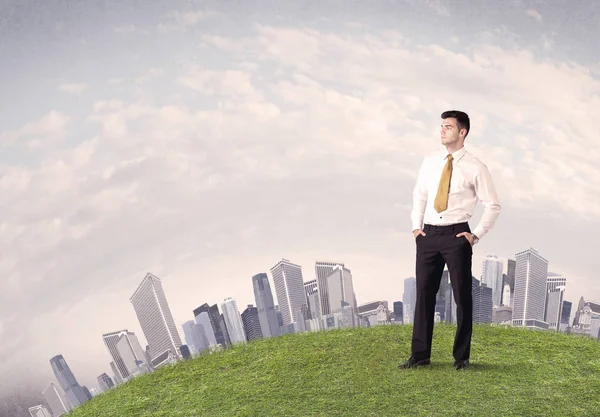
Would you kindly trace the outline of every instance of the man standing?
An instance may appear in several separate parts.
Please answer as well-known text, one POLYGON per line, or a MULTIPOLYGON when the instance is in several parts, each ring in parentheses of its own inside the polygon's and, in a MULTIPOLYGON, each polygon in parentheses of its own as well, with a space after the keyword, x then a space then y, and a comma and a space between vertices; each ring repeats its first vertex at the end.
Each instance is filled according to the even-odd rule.
POLYGON ((430 360, 436 298, 445 265, 447 265, 457 310, 457 329, 453 346, 454 366, 458 369, 466 368, 469 363, 473 316, 472 289, 472 248, 494 225, 501 210, 493 181, 486 165, 465 149, 464 143, 470 129, 470 121, 467 113, 452 110, 442 113, 441 142, 446 148, 445 152, 430 155, 422 162, 413 194, 413 207, 411 217, 416 245, 416 300, 411 355, 408 361, 398 366, 401 370, 429 364, 430 360), (472 234, 468 222, 478 201, 484 204, 484 214, 472 234))

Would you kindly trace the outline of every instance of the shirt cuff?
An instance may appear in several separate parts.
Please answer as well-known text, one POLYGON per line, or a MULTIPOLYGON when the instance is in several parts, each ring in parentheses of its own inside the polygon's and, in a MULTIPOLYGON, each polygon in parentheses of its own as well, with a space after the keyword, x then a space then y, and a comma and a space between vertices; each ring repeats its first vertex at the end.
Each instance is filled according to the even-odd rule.
POLYGON ((483 236, 487 233, 483 227, 479 226, 477 226, 472 232, 472 234, 476 235, 479 240, 482 240, 483 236))

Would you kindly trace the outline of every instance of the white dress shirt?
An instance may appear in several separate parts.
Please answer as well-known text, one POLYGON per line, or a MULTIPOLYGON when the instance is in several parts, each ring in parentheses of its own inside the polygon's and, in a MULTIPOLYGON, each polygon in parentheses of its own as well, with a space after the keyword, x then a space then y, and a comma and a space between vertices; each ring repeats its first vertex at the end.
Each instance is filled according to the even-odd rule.
POLYGON ((447 161, 447 151, 433 153, 425 157, 420 168, 416 184, 413 193, 413 206, 411 217, 413 230, 422 229, 424 224, 439 225, 448 225, 469 221, 477 202, 481 201, 484 206, 484 212, 479 223, 471 232, 480 239, 492 229, 500 213, 501 209, 496 190, 487 166, 472 154, 467 151, 464 146, 452 154, 453 158, 453 165, 448 200, 448 206, 446 210, 439 213, 433 207, 443 169, 447 161))

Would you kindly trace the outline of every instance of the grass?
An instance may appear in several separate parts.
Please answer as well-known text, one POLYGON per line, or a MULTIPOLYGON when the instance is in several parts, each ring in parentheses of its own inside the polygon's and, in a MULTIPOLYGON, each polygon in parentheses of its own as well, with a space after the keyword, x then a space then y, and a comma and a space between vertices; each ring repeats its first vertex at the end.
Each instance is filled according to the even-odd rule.
POLYGON ((431 366, 424 368, 400 370, 396 366, 409 357, 412 326, 381 326, 289 335, 250 343, 225 351, 203 356, 155 371, 96 397, 72 412, 69 417, 151 416, 156 417, 237 416, 545 416, 599 416, 600 409, 600 343, 586 337, 548 332, 475 325, 472 342, 471 367, 463 371, 454 370, 451 352, 455 326, 435 324, 431 366))

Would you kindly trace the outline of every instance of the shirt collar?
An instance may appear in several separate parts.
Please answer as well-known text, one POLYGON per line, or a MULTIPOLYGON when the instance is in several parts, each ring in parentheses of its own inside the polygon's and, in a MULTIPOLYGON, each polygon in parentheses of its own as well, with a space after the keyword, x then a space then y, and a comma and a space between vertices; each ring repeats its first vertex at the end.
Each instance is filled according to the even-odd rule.
MULTIPOLYGON (((466 153, 466 149, 464 145, 460 149, 452 153, 453 159, 453 160, 458 162, 465 154, 466 153)), ((444 148, 441 152, 441 157, 445 160, 448 154, 447 150, 444 148)))

